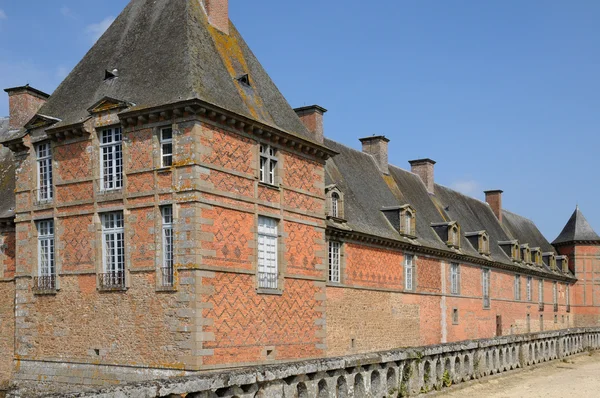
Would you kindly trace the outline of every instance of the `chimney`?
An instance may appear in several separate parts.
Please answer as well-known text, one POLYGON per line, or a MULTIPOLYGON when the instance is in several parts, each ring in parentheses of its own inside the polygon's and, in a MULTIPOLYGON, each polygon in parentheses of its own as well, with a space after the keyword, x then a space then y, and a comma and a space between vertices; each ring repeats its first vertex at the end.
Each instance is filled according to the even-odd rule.
POLYGON ((24 86, 4 89, 4 91, 8 93, 9 99, 9 129, 14 130, 22 129, 35 115, 50 96, 47 94, 28 85, 24 86))
POLYGON ((424 158, 426 159, 421 159, 409 161, 409 163, 411 166, 411 171, 420 177, 426 187, 427 191, 431 194, 435 193, 434 192, 434 166, 436 162, 428 158, 424 158))
POLYGON ((205 10, 208 16, 208 20, 211 25, 220 31, 228 35, 229 33, 229 13, 228 0, 202 0, 205 10))
POLYGON ((491 209, 498 219, 501 224, 502 222, 502 196, 503 190, 491 190, 489 191, 485 191, 485 200, 489 205, 491 209))
POLYGON ((302 107, 294 109, 297 115, 305 126, 313 135, 316 141, 323 144, 324 135, 323 120, 323 116, 327 111, 326 109, 317 105, 302 107))
POLYGON ((388 163, 388 143, 390 140, 384 136, 372 136, 359 139, 362 144, 362 152, 372 155, 379 168, 381 172, 385 174, 389 174, 388 163))

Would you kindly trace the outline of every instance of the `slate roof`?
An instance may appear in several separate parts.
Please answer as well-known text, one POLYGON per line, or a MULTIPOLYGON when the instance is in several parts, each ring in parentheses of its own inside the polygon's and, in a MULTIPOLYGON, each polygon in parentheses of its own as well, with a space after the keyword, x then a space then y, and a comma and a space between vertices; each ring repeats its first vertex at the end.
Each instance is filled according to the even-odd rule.
POLYGON ((587 242, 600 244, 600 238, 590 225, 581 211, 578 205, 562 231, 552 244, 559 245, 576 242, 587 242))
POLYGON ((79 123, 90 117, 86 109, 106 96, 135 104, 132 110, 164 105, 194 99, 198 99, 308 140, 314 141, 311 136, 232 24, 230 26, 230 35, 226 35, 211 26, 198 0, 132 0, 109 28, 55 91, 38 113, 63 120, 54 127, 79 123), (118 69, 117 78, 104 80, 106 70, 118 69), (244 74, 249 74, 250 87, 236 80, 244 74))
POLYGON ((325 177, 327 185, 335 184, 344 194, 344 215, 347 223, 328 221, 329 227, 395 240, 450 253, 466 255, 470 257, 518 267, 527 270, 543 271, 557 275, 562 273, 552 271, 545 263, 542 268, 532 265, 514 262, 497 243, 517 239, 521 243, 529 243, 530 247, 540 247, 543 252, 556 252, 532 221, 505 210, 503 214, 504 225, 500 223, 492 211, 488 204, 441 185, 435 184, 434 194, 428 193, 425 186, 419 177, 411 172, 392 165, 389 166, 389 175, 382 174, 371 155, 361 152, 326 138, 325 145, 339 154, 327 161, 325 177), (397 207, 410 204, 416 211, 416 239, 409 239, 401 235, 386 218, 381 209, 387 207, 397 207), (457 251, 449 247, 439 237, 432 227, 432 223, 441 223, 455 221, 461 226, 461 248, 457 251), (486 230, 489 237, 491 255, 480 254, 477 247, 473 247, 467 238, 467 234, 486 230))
MULTIPOLYGON (((15 177, 14 158, 12 152, 7 148, 0 145, 0 219, 5 218, 10 218, 14 217, 15 200, 15 196, 14 192, 15 188, 15 177)), ((0 118, 0 141, 8 134, 9 130, 8 128, 9 122, 9 118, 0 118)))

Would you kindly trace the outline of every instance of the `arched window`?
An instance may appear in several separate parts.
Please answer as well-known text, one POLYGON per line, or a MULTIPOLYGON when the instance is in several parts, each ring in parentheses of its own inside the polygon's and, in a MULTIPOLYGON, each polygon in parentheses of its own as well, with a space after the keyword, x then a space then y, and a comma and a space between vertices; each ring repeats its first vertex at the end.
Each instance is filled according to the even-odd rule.
POLYGON ((481 237, 481 253, 486 254, 490 253, 489 242, 487 235, 484 232, 481 237))
POLYGON ((331 196, 331 216, 337 218, 339 217, 339 200, 340 198, 338 193, 337 192, 333 192, 331 196))
POLYGON ((405 217, 404 230, 405 230, 407 234, 412 234, 412 226, 413 216, 411 212, 410 211, 406 211, 405 213, 405 217))
POLYGON ((450 233, 449 240, 450 244, 455 247, 459 247, 460 245, 460 241, 459 230, 458 226, 454 225, 450 228, 450 233))

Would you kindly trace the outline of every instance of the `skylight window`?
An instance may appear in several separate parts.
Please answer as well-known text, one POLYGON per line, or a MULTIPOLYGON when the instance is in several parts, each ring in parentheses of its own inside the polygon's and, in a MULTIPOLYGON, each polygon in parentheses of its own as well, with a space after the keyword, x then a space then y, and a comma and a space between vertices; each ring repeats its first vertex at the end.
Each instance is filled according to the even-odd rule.
POLYGON ((243 84, 249 87, 251 86, 251 85, 248 73, 243 75, 237 78, 238 81, 243 84))
POLYGON ((118 70, 116 69, 108 70, 108 68, 105 72, 104 80, 110 80, 115 78, 118 77, 118 70))

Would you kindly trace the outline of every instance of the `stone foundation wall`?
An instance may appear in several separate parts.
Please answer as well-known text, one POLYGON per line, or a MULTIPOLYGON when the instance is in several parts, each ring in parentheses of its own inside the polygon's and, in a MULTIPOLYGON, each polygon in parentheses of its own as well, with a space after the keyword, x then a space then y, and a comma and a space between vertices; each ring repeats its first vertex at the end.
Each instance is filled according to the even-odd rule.
POLYGON ((86 397, 91 396, 107 398, 114 397, 190 397, 207 398, 212 397, 237 398, 340 397, 392 397, 413 395, 446 388, 454 384, 562 358, 588 350, 600 349, 600 328, 588 329, 571 329, 534 334, 498 338, 350 356, 285 364, 238 369, 224 372, 214 372, 171 380, 154 381, 110 388, 99 392, 60 395, 66 397, 86 397))

